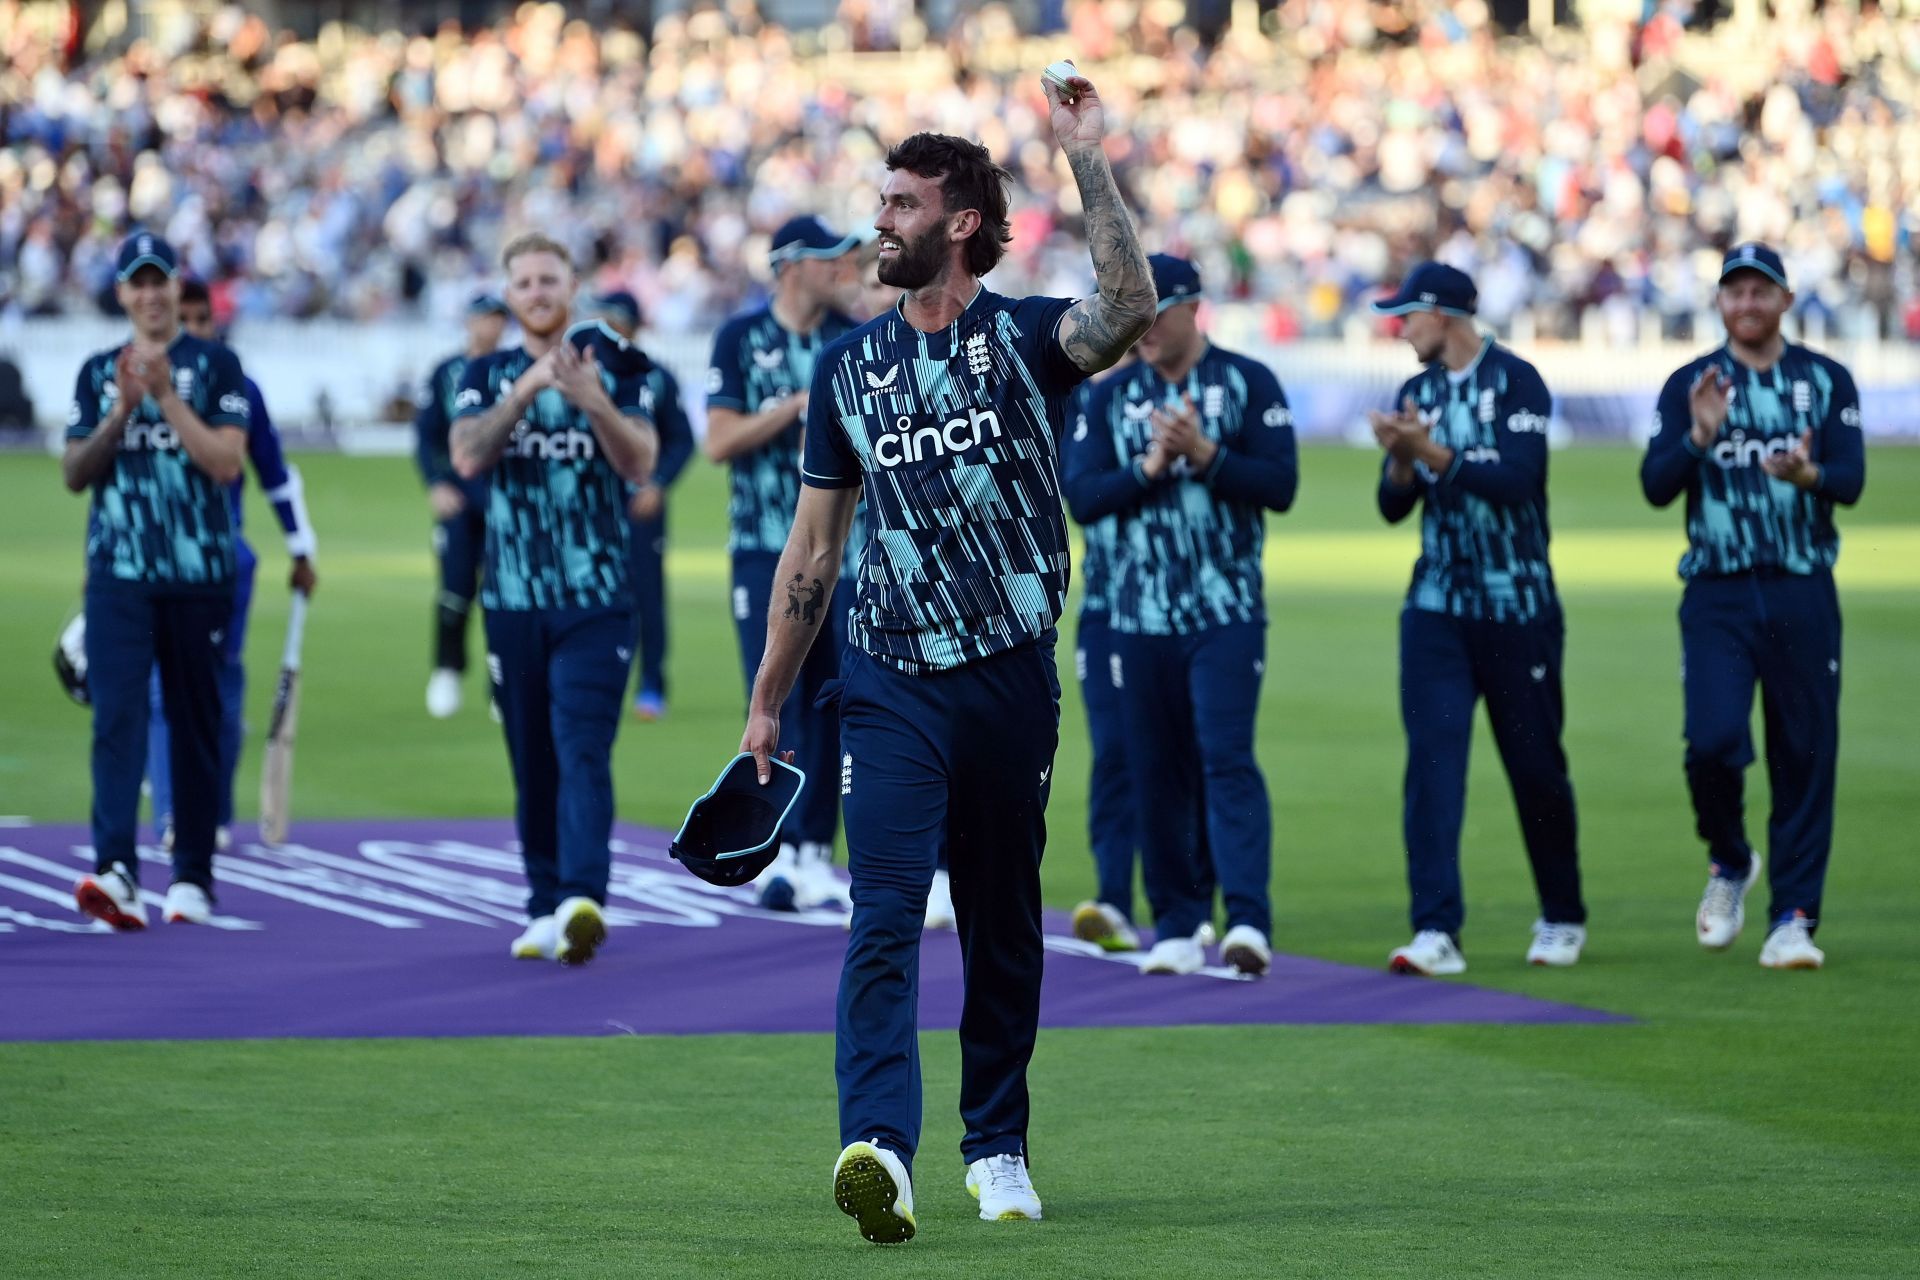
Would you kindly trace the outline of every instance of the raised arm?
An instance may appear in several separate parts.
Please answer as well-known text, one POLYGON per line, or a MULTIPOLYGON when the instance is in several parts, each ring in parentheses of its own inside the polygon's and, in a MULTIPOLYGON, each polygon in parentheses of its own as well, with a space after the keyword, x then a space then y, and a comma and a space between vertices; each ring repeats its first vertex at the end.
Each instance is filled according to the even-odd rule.
POLYGON ((1083 208, 1097 289, 1096 296, 1077 302, 1062 318, 1056 332, 1061 349, 1080 371, 1091 374, 1111 367, 1150 328, 1155 316, 1157 298, 1145 252, 1140 245, 1103 147, 1104 109, 1091 81, 1076 76, 1067 87, 1071 102, 1050 82, 1043 82, 1052 111, 1052 123, 1076 180, 1083 208))
MULTIPOLYGON (((79 373, 71 409, 62 464, 62 481, 71 492, 80 492, 90 487, 113 467, 138 395, 126 390, 116 398, 104 419, 98 416, 99 393, 91 374, 93 364, 90 360, 79 373)), ((125 390, 133 387, 132 347, 123 348, 115 358, 115 380, 125 390)))

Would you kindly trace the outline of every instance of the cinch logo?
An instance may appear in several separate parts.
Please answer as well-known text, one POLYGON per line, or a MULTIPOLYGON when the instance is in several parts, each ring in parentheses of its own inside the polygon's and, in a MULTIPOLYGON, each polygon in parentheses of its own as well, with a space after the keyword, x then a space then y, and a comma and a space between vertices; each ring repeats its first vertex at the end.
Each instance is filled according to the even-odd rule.
POLYGON ((959 453, 983 443, 988 437, 999 438, 1003 433, 996 413, 992 410, 970 409, 966 417, 954 417, 939 425, 930 424, 915 429, 912 417, 902 415, 896 422, 896 430, 879 435, 873 442, 873 456, 880 467, 889 468, 959 453))
POLYGON ((1766 439, 1746 437, 1743 432, 1736 431, 1730 438, 1717 443, 1712 450, 1712 457, 1719 466, 1726 469, 1760 466, 1766 458, 1790 453, 1794 444, 1788 437, 1783 436, 1766 439))
POLYGON ((1501 458, 1500 452, 1497 448, 1476 446, 1464 449, 1461 454, 1462 462, 1485 462, 1498 463, 1501 458))
POLYGON ((1509 416, 1506 427, 1509 432, 1521 434, 1531 433, 1544 435, 1548 432, 1549 422, 1548 417, 1528 411, 1521 411, 1509 416))
POLYGON ((181 446, 178 434, 172 426, 166 423, 152 423, 136 422, 128 426, 122 442, 122 449, 130 451, 177 451, 181 446))
POLYGON ((523 419, 503 450, 504 457, 566 462, 591 461, 596 455, 596 441, 591 433, 575 429, 553 432, 536 432, 529 430, 527 422, 523 419))

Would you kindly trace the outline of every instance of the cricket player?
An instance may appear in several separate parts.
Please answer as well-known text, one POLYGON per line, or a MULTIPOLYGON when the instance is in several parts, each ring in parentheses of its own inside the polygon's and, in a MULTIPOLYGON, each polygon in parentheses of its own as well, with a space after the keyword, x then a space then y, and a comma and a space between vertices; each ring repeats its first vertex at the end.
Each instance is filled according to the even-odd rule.
MULTIPOLYGON (((234 609, 223 636, 219 680, 221 697, 219 810, 215 850, 227 848, 233 815, 233 783, 244 733, 245 671, 243 662, 257 556, 242 534, 242 482, 236 481, 228 490, 236 563, 234 609)), ((307 512, 300 472, 285 461, 282 445, 255 380, 242 374, 248 400, 247 453, 255 475, 283 531, 290 562, 289 589, 311 595, 318 584, 313 562, 318 542, 307 512)), ((162 847, 170 849, 173 841, 170 733, 157 669, 151 682, 147 774, 162 847)), ((187 278, 180 282, 180 326, 195 339, 219 343, 208 286, 203 282, 187 278)))
POLYGON ((1150 259, 1158 316, 1138 345, 1139 364, 1097 387, 1067 446, 1066 495, 1074 516, 1085 523, 1116 515, 1118 522, 1108 589, 1112 652, 1109 673, 1127 733, 1127 758, 1139 816, 1144 885, 1155 917, 1156 942, 1142 966, 1145 973, 1192 974, 1204 966, 1217 883, 1230 927, 1222 942, 1222 960, 1246 976, 1264 976, 1271 964, 1271 807, 1253 746, 1267 635, 1262 556, 1267 511, 1288 511, 1297 490, 1298 468, 1291 413, 1275 375, 1254 360, 1211 344, 1198 324, 1201 277, 1186 259, 1156 253, 1150 259))
POLYGON ((1674 372, 1662 391, 1641 478, 1647 500, 1662 508, 1684 493, 1689 546, 1678 567, 1685 584, 1680 611, 1686 773, 1699 837, 1707 843, 1711 874, 1697 914, 1698 943, 1714 951, 1729 948, 1744 927, 1744 900, 1762 868, 1745 832, 1743 774, 1755 757, 1749 726, 1755 685, 1761 693, 1771 794, 1767 865, 1772 895, 1761 965, 1778 969, 1818 969, 1825 954, 1814 942, 1832 837, 1840 679, 1841 619, 1831 570, 1840 552, 1833 507, 1856 503, 1864 486, 1865 460, 1858 394, 1844 365, 1783 338, 1780 322, 1794 301, 1780 256, 1765 244, 1736 245, 1724 258, 1716 302, 1728 335, 1724 346, 1674 372))
POLYGON ((606 939, 604 915, 614 803, 609 757, 619 726, 634 638, 626 520, 629 486, 652 476, 658 454, 657 434, 643 407, 644 384, 638 377, 617 378, 565 339, 577 277, 566 249, 545 235, 528 232, 510 241, 503 252, 508 306, 524 333, 522 345, 470 361, 464 374, 451 435, 453 465, 464 480, 491 474, 482 601, 488 658, 516 787, 518 832, 529 885, 529 928, 511 945, 514 957, 584 964, 606 939))
POLYGON ((764 761, 780 748, 782 707, 827 616, 818 604, 834 592, 859 491, 864 484, 870 525, 840 685, 842 756, 837 774, 850 852, 854 916, 838 996, 836 1068, 843 1148, 834 1173, 835 1200, 872 1242, 903 1242, 915 1232, 910 1176, 922 1122, 916 1033, 918 964, 924 910, 940 852, 947 851, 965 976, 961 1022, 963 1155, 982 1219, 1039 1219, 1042 1210, 1028 1173, 1026 1069, 1035 1043, 1043 955, 1039 869, 1060 712, 1052 646, 1068 583, 1068 540, 1059 494, 1057 455, 1070 395, 1086 375, 1111 366, 1154 318, 1153 282, 1103 151, 1104 113, 1093 84, 1077 76, 1048 90, 1053 125, 1078 183, 1100 293, 1086 300, 1000 297, 981 286, 1009 242, 1007 175, 978 143, 923 132, 889 151, 878 228, 883 280, 907 290, 899 306, 832 345, 816 364, 809 396, 802 493, 769 612, 767 647, 741 746, 764 761))
POLYGON ((79 910, 124 932, 145 928, 136 845, 140 782, 146 759, 150 675, 157 663, 169 723, 174 826, 173 879, 162 908, 169 923, 204 923, 212 914, 214 838, 219 815, 222 654, 235 599, 236 551, 228 487, 239 480, 246 452, 249 401, 239 361, 231 351, 180 330, 178 256, 162 237, 140 230, 123 241, 116 258, 116 296, 132 326, 132 341, 88 358, 78 374, 61 473, 70 492, 93 491, 87 539, 86 652, 93 721, 92 751, 94 871, 75 885, 79 910))
MULTIPOLYGON (((838 236, 814 217, 800 216, 781 226, 770 241, 774 288, 770 303, 728 319, 715 336, 708 377, 706 454, 730 466, 729 541, 732 575, 732 602, 746 687, 750 695, 767 644, 767 601, 778 598, 775 573, 794 520, 800 488, 800 457, 810 381, 817 359, 826 346, 856 326, 843 309, 857 285, 857 235, 838 236)), ((788 911, 840 899, 845 893, 830 869, 840 809, 833 778, 839 758, 838 714, 829 706, 816 706, 825 687, 836 675, 854 593, 859 538, 854 538, 834 589, 808 607, 828 624, 784 710, 782 750, 794 751, 797 764, 816 784, 805 788, 795 807, 776 860, 756 882, 763 907, 788 911)))
MULTIPOLYGON (((654 423, 660 439, 660 455, 652 476, 636 487, 628 505, 630 578, 637 608, 639 681, 633 704, 635 717, 651 723, 666 713, 665 661, 668 643, 664 563, 667 535, 666 491, 677 481, 694 451, 695 441, 682 405, 678 382, 665 367, 648 360, 641 405, 654 423)), ((630 291, 617 290, 597 295, 593 304, 602 321, 631 343, 642 325, 639 303, 630 291)))
POLYGON ((1532 964, 1565 966, 1577 963, 1586 938, 1574 794, 1562 745, 1564 625, 1548 558, 1547 481, 1551 397, 1535 368, 1475 328, 1476 286, 1462 271, 1426 262, 1410 272, 1396 294, 1373 305, 1377 313, 1404 317, 1403 335, 1425 369, 1402 386, 1394 413, 1373 413, 1372 429, 1385 454, 1377 499, 1382 516, 1396 524, 1421 507, 1422 549, 1400 618, 1401 706, 1408 747, 1403 816, 1414 938, 1389 954, 1390 969, 1403 974, 1444 975, 1465 972, 1460 936, 1464 918, 1459 858, 1474 710, 1482 698, 1511 785, 1541 907, 1526 958, 1532 964))
POLYGON ((509 318, 505 302, 491 293, 482 293, 471 299, 466 312, 466 344, 463 350, 436 365, 420 391, 415 419, 416 459, 435 523, 431 542, 440 567, 440 588, 435 610, 433 666, 426 692, 427 709, 432 717, 444 719, 457 714, 463 702, 462 680, 467 666, 466 632, 472 605, 477 595, 484 551, 487 486, 485 479, 463 480, 452 463, 449 440, 457 399, 467 365, 498 349, 509 318))

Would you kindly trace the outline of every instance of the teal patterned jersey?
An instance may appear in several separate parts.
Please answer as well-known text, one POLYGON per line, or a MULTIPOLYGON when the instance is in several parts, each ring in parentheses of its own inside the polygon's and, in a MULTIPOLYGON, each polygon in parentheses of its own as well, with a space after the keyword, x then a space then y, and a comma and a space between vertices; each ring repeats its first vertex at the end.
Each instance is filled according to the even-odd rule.
MULTIPOLYGON (((809 389, 816 360, 826 346, 855 327, 855 322, 839 312, 828 312, 816 330, 802 336, 782 327, 768 306, 734 316, 716 333, 707 384, 707 407, 729 409, 751 417, 773 402, 809 389)), ((734 458, 730 465, 729 552, 782 552, 791 531, 799 494, 803 423, 798 421, 753 452, 734 458)), ((855 518, 842 571, 847 578, 855 576, 866 537, 864 505, 855 518)))
POLYGON ((1643 489, 1651 502, 1663 507, 1684 492, 1689 546, 1679 565, 1682 578, 1762 571, 1808 574, 1830 568, 1838 557, 1840 540, 1833 521, 1833 505, 1855 503, 1863 489, 1865 464, 1859 401, 1855 385, 1844 365, 1790 342, 1772 368, 1762 371, 1740 364, 1724 346, 1673 373, 1659 399, 1654 433, 1642 467, 1643 489), (1703 452, 1692 443, 1689 395, 1694 382, 1709 365, 1721 368, 1732 381, 1727 417, 1714 441, 1703 452), (1810 492, 1766 473, 1764 459, 1791 451, 1804 439, 1821 474, 1810 492))
MULTIPOLYGON (((483 608, 512 611, 623 606, 629 601, 626 510, 628 485, 602 453, 587 417, 553 387, 539 391, 528 412, 514 428, 492 472, 487 521, 483 608)), ((469 362, 457 401, 456 420, 482 415, 511 393, 513 384, 535 361, 524 348, 515 348, 469 362)), ((617 378, 603 369, 600 376, 614 404, 625 415, 644 418, 644 377, 617 378)))
MULTIPOLYGON (((1106 615, 1110 608, 1110 574, 1118 537, 1118 515, 1109 514, 1085 523, 1082 528, 1084 547, 1078 566, 1082 595, 1082 615, 1106 615)), ((1075 437, 1084 429, 1092 392, 1100 384, 1090 380, 1076 389, 1069 411, 1075 437)))
MULTIPOLYGON (((234 531, 227 492, 195 464, 153 398, 144 396, 129 420, 112 468, 94 483, 87 541, 89 580, 158 589, 217 588, 232 582, 235 574, 234 531)), ((210 427, 247 429, 250 415, 246 383, 237 357, 227 348, 182 334, 167 348, 175 387, 182 400, 210 427)), ((121 394, 115 378, 116 349, 93 354, 81 367, 68 417, 66 439, 85 440, 108 415, 121 394)))

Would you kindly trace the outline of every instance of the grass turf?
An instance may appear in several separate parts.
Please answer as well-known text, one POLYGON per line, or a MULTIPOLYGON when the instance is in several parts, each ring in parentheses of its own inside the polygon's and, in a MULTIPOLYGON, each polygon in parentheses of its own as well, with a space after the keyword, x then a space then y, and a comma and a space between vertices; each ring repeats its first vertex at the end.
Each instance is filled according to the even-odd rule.
MULTIPOLYGON (((1831 966, 1819 975, 1773 975, 1755 966, 1757 923, 1728 956, 1700 955, 1687 934, 1703 871, 1678 770, 1677 513, 1644 508, 1628 451, 1574 450, 1554 458, 1555 558, 1568 614, 1568 745, 1580 798, 1593 945, 1579 969, 1546 974, 1518 963, 1534 908, 1505 783, 1484 731, 1477 742, 1465 840, 1470 981, 1633 1013, 1631 1027, 1255 1028, 1047 1032, 1035 1063, 1035 1168, 1050 1220, 1039 1228, 977 1224, 958 1177, 954 1038, 927 1038, 928 1127, 917 1172, 922 1236, 904 1252, 872 1251, 829 1203, 827 1170, 835 1149, 829 1043, 823 1037, 0 1046, 0 1239, 9 1275, 162 1275, 821 1274, 845 1264, 926 1274, 1301 1274, 1902 1274, 1920 1249, 1920 1093, 1913 1070, 1920 1024, 1907 980, 1915 899, 1907 820, 1920 780, 1908 659, 1920 603, 1920 451, 1877 450, 1865 502, 1843 516, 1842 595, 1847 627, 1838 831, 1823 934, 1831 966)), ((1356 451, 1308 450, 1300 509, 1270 524, 1271 637, 1260 746, 1275 804, 1277 945, 1370 966, 1405 934, 1398 831, 1394 617, 1415 547, 1411 529, 1383 530, 1371 510, 1372 459, 1356 451)), ((478 695, 454 723, 430 722, 419 708, 428 650, 427 517, 404 461, 303 459, 322 544, 295 794, 299 816, 504 815, 511 810, 504 755, 478 695)), ((77 600, 83 503, 62 493, 49 460, 0 457, 0 558, 9 595, 0 637, 0 812, 82 822, 88 799, 85 716, 60 700, 44 664, 55 630, 77 600)), ((672 708, 667 722, 624 729, 615 764, 623 816, 670 827, 737 740, 742 693, 725 599, 718 476, 697 466, 674 504, 672 708)), ((1091 887, 1083 824, 1086 754, 1070 680, 1045 889, 1064 906, 1091 887)), ((263 723, 284 603, 270 517, 255 504, 248 515, 266 561, 252 635, 251 721, 263 723)), ((254 750, 237 787, 244 815, 258 789, 254 750)), ((1765 773, 1754 772, 1749 807, 1764 814, 1765 773)))

